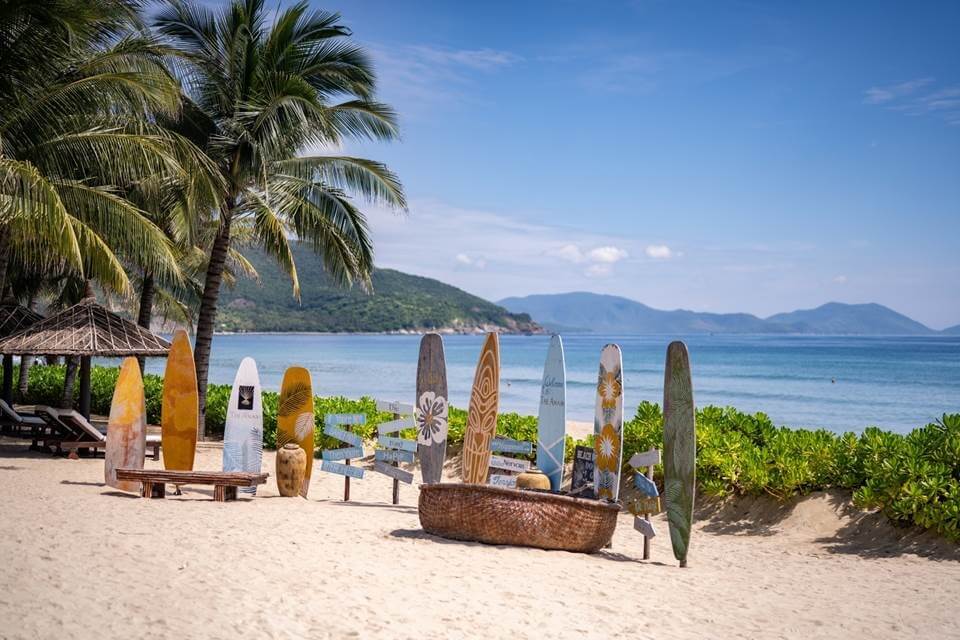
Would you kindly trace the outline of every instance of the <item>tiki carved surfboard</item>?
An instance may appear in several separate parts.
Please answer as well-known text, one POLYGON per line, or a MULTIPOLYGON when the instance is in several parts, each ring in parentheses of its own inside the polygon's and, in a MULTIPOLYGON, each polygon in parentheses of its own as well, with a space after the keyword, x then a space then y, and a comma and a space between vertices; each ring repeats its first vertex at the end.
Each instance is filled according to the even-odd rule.
POLYGON ((544 368, 538 418, 538 437, 536 463, 539 469, 549 478, 552 492, 560 491, 563 477, 566 423, 565 400, 565 369, 563 347, 561 337, 555 335, 551 339, 544 368))
POLYGON ((688 352, 684 342, 670 343, 667 350, 664 383, 664 449, 663 453, 664 487, 663 495, 674 555, 679 560, 681 568, 686 566, 693 514, 695 486, 696 442, 694 401, 688 352))
POLYGON ((286 370, 283 378, 277 412, 277 428, 276 445, 278 449, 290 442, 298 444, 307 454, 306 470, 300 494, 307 498, 314 454, 314 412, 312 384, 309 372, 301 367, 291 367, 286 370))
MULTIPOLYGON (((260 473, 262 464, 263 420, 261 386, 255 361, 248 357, 242 360, 235 377, 226 413, 226 420, 223 447, 223 470, 260 473)), ((256 487, 243 487, 239 490, 249 493, 256 493, 256 487)))
POLYGON ((198 432, 198 393, 196 371, 190 340, 186 332, 182 329, 176 331, 167 360, 164 376, 161 416, 163 461, 165 470, 193 470, 198 432))
POLYGON ((442 337, 438 334, 430 332, 421 339, 417 375, 415 413, 415 423, 417 431, 417 444, 421 467, 423 483, 441 483, 448 433, 448 402, 446 372, 442 337))
POLYGON ((105 481, 107 485, 125 491, 139 491, 140 482, 117 480, 116 470, 123 468, 142 469, 144 465, 144 458, 146 446, 146 413, 144 389, 138 361, 133 357, 128 357, 123 361, 116 384, 109 416, 105 454, 105 481))
POLYGON ((490 446, 496 432, 499 395, 499 346, 497 333, 488 333, 480 355, 476 371, 470 400, 463 452, 463 482, 485 484, 492 452, 490 446))
POLYGON ((597 497, 611 501, 616 501, 618 497, 622 450, 623 408, 623 384, 621 351, 618 345, 608 344, 601 350, 595 410, 594 437, 595 461, 594 480, 597 497))

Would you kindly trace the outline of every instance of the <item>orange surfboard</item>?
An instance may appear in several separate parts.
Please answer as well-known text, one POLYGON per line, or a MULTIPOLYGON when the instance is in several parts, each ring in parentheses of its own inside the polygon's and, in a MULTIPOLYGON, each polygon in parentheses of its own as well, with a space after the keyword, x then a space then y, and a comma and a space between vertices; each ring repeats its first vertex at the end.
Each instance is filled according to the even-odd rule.
POLYGON ((105 481, 107 485, 121 490, 134 492, 139 491, 140 483, 133 481, 117 481, 116 470, 122 468, 142 469, 144 465, 144 458, 146 446, 146 413, 144 389, 138 361, 133 357, 128 357, 123 361, 113 396, 108 424, 105 454, 105 481))
POLYGON ((491 456, 491 442, 496 433, 499 395, 499 371, 500 365, 498 337, 496 333, 488 333, 479 358, 471 394, 463 451, 463 481, 467 483, 485 483, 491 456))
MULTIPOLYGON (((306 453, 306 469, 300 495, 307 498, 314 455, 314 430, 315 426, 313 397, 311 377, 307 369, 300 367, 289 367, 284 374, 277 411, 277 423, 276 446, 278 450, 288 443, 297 443, 306 453)), ((279 455, 276 460, 279 466, 279 455)))
POLYGON ((161 419, 162 435, 162 454, 165 469, 189 471, 193 470, 198 432, 198 391, 195 365, 189 337, 184 330, 176 330, 167 361, 164 376, 161 419))

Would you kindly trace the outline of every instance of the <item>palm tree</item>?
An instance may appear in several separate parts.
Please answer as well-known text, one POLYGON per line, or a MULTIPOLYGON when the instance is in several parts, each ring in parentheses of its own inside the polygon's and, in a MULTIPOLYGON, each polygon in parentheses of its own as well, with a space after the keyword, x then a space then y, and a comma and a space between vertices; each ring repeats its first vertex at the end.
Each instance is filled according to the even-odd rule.
POLYGON ((310 146, 339 145, 347 136, 387 141, 397 136, 395 116, 387 106, 374 101, 375 78, 367 55, 347 39, 352 33, 339 23, 339 14, 309 11, 305 1, 279 12, 270 24, 262 0, 234 0, 216 13, 200 5, 171 0, 155 21, 158 31, 169 39, 184 64, 183 80, 190 102, 183 110, 195 130, 192 138, 217 165, 225 182, 198 315, 195 355, 200 394, 200 414, 204 416, 210 351, 222 276, 235 235, 245 236, 266 250, 291 277, 294 296, 300 293, 289 237, 308 242, 320 254, 329 273, 345 285, 356 281, 368 287, 373 263, 373 249, 366 218, 349 196, 348 191, 398 209, 407 206, 398 178, 379 162, 344 156, 297 156, 310 146))
MULTIPOLYGON (((149 115, 156 113, 176 114, 180 105, 180 86, 163 65, 166 51, 139 30, 138 0, 23 0, 5 3, 0 10, 0 291, 6 283, 8 266, 14 262, 33 271, 97 279, 103 288, 125 294, 132 293, 123 260, 129 258, 166 277, 177 278, 178 268, 175 255, 161 230, 121 193, 117 185, 133 185, 150 176, 203 177, 215 181, 220 175, 189 141, 154 124, 149 115)), ((215 187, 206 189, 213 198, 215 187)))

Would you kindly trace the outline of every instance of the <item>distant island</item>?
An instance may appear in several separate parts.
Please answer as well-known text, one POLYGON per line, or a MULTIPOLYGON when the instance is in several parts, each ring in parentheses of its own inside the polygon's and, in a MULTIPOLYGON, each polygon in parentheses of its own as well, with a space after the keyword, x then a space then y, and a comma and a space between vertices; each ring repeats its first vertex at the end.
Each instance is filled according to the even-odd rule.
POLYGON ((527 313, 550 331, 636 334, 755 333, 863 335, 960 335, 960 325, 938 332, 887 307, 877 304, 849 304, 830 302, 814 309, 793 311, 762 318, 746 313, 709 313, 684 310, 659 310, 623 297, 585 292, 560 293, 505 298, 498 303, 514 313, 527 313))
POLYGON ((243 277, 233 288, 225 287, 221 294, 216 326, 218 332, 279 332, 410 333, 437 331, 444 333, 479 333, 489 331, 508 333, 542 333, 544 329, 524 313, 512 313, 500 306, 442 282, 389 269, 376 269, 373 275, 373 291, 370 295, 356 287, 346 289, 335 286, 325 273, 320 258, 307 247, 295 246, 294 253, 301 289, 301 303, 293 297, 290 280, 265 253, 251 250, 245 254, 260 274, 260 283, 243 277))

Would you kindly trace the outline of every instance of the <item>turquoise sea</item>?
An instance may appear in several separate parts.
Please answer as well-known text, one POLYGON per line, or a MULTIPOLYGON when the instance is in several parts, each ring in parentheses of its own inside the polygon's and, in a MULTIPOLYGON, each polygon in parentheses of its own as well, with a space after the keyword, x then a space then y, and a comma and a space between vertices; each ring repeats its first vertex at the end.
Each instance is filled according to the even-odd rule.
MULTIPOLYGON (((730 405, 747 412, 764 411, 777 425, 859 431, 870 425, 903 432, 931 421, 946 412, 960 412, 960 338, 936 337, 716 336, 698 335, 682 337, 690 349, 696 404, 730 405)), ((211 382, 230 383, 243 356, 255 357, 265 389, 278 390, 284 369, 292 364, 307 367, 312 373, 316 395, 368 396, 414 402, 419 336, 377 335, 244 334, 215 336, 210 375, 211 382)), ((568 386, 568 420, 592 420, 598 356, 602 346, 610 341, 620 344, 624 359, 625 411, 631 416, 640 400, 662 402, 663 362, 669 336, 564 336, 568 386)), ((501 409, 536 415, 542 371, 549 340, 547 336, 501 336, 501 409)), ((444 336, 451 402, 466 409, 482 336, 444 336)), ((162 373, 162 361, 152 361, 147 369, 162 373)))

